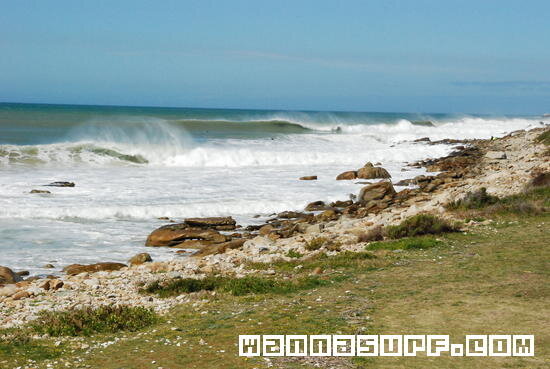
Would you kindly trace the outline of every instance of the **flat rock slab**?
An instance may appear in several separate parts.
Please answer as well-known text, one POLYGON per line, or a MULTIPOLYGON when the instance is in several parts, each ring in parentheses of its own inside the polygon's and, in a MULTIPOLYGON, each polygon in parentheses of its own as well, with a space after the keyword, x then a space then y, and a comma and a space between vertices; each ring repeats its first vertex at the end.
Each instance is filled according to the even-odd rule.
POLYGON ((63 267, 63 271, 69 275, 77 275, 84 272, 93 273, 103 271, 117 271, 127 266, 121 263, 109 262, 105 262, 103 263, 99 263, 86 265, 76 264, 72 264, 64 268, 63 267))
POLYGON ((507 159, 507 156, 505 152, 497 151, 488 151, 485 155, 486 158, 498 160, 507 159))
POLYGON ((229 226, 236 226, 236 221, 231 217, 209 217, 205 218, 186 218, 183 223, 193 227, 201 227, 206 228, 210 227, 229 226))

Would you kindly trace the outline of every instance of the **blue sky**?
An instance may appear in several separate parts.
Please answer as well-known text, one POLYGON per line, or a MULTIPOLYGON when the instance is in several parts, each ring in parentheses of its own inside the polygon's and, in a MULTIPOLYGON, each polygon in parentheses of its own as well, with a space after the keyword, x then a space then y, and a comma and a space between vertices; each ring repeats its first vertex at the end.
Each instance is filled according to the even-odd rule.
POLYGON ((422 0, 332 1, 243 1, 144 1, 140 0, 50 1, 0 1, 0 101, 96 104, 246 108, 379 111, 495 113, 550 113, 550 1, 463 0, 435 1, 422 0))

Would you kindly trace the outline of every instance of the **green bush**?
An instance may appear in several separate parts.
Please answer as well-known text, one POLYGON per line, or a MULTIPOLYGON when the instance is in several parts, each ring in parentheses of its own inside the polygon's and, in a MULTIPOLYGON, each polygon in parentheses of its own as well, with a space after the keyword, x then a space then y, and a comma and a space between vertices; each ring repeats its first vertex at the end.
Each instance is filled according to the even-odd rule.
POLYGON ((486 189, 487 188, 483 187, 478 190, 472 192, 468 192, 465 197, 459 200, 449 203, 446 207, 453 210, 460 209, 478 209, 497 203, 499 200, 499 198, 488 194, 486 189))
POLYGON ((441 245, 443 244, 443 242, 432 238, 407 238, 399 240, 382 242, 375 242, 367 245, 367 250, 401 250, 422 249, 426 249, 441 245))
POLYGON ((324 246, 327 242, 327 239, 323 237, 317 237, 306 243, 305 248, 306 250, 311 251, 317 250, 324 246))
POLYGON ((445 220, 433 215, 427 214, 419 214, 402 221, 399 225, 393 226, 387 226, 384 231, 389 238, 396 239, 407 237, 411 237, 430 234, 439 234, 449 232, 454 232, 458 230, 457 226, 452 225, 445 220))
POLYGON ((160 297, 176 296, 185 293, 214 290, 229 293, 235 296, 241 296, 251 294, 281 293, 289 293, 301 290, 315 288, 326 284, 329 281, 314 277, 307 277, 298 279, 294 281, 288 280, 279 280, 257 276, 247 276, 240 278, 213 276, 209 276, 201 280, 189 278, 176 278, 168 281, 154 282, 142 289, 142 293, 156 294, 160 297))
POLYGON ((136 331, 147 326, 154 324, 158 321, 158 317, 153 310, 142 307, 122 306, 103 306, 96 308, 75 309, 64 311, 41 311, 37 319, 29 324, 30 329, 40 334, 47 334, 51 336, 87 336, 96 333, 112 333, 120 331, 136 331))
POLYGON ((537 143, 541 143, 548 146, 550 145, 550 130, 546 130, 546 131, 536 137, 535 140, 537 143))

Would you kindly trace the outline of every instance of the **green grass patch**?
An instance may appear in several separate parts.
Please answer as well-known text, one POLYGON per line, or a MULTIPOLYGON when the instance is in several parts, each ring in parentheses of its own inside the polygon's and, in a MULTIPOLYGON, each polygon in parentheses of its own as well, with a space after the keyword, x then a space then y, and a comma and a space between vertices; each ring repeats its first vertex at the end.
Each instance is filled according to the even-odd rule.
POLYGON ((47 334, 51 336, 87 336, 97 333, 114 333, 120 331, 136 331, 156 323, 159 319, 157 315, 150 309, 142 307, 124 306, 111 306, 92 308, 76 309, 64 311, 41 311, 38 318, 29 324, 29 328, 33 331, 39 334, 47 334))
POLYGON ((167 297, 180 295, 186 293, 205 291, 215 291, 225 292, 235 296, 240 296, 254 294, 266 294, 271 293, 280 294, 296 292, 302 290, 317 288, 331 282, 324 279, 313 277, 305 277, 294 280, 281 280, 257 276, 247 276, 239 278, 216 276, 208 276, 203 279, 183 278, 177 278, 166 281, 156 281, 146 286, 141 293, 155 294, 161 297, 167 297))
POLYGON ((406 238, 397 240, 381 242, 373 242, 365 247, 369 250, 401 250, 422 249, 426 249, 431 248, 442 245, 444 242, 431 238, 406 238))
POLYGON ((550 130, 546 130, 546 131, 539 135, 535 138, 535 142, 544 144, 545 145, 549 146, 550 144, 550 130))
POLYGON ((58 358, 62 355, 62 349, 46 343, 31 338, 31 332, 27 329, 6 329, 0 331, 0 358, 5 356, 9 357, 18 358, 24 357, 25 359, 39 361, 58 358))
POLYGON ((431 234, 439 234, 458 231, 458 227, 439 217, 429 214, 420 214, 407 218, 398 225, 394 226, 387 226, 384 230, 388 238, 395 239, 431 234))
POLYGON ((304 255, 298 252, 293 249, 292 249, 287 252, 286 256, 290 258, 300 258, 304 256, 304 255))

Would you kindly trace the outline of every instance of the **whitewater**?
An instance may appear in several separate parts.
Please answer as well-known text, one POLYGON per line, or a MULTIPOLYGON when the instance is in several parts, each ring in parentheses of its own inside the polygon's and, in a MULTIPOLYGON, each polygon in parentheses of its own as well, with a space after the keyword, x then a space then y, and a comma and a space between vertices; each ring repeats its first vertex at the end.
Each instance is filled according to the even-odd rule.
POLYGON ((432 140, 498 137, 515 130, 532 128, 546 123, 543 117, 498 117, 386 113, 286 112, 247 110, 136 108, 120 107, 84 107, 61 105, 0 104, 0 264, 37 274, 57 272, 67 264, 106 261, 125 261, 138 252, 150 252, 156 261, 177 257, 173 250, 144 247, 145 238, 155 228, 166 223, 164 216, 177 221, 196 216, 232 216, 244 225, 259 222, 274 213, 286 210, 301 210, 309 202, 319 200, 331 201, 346 199, 362 187, 354 181, 335 181, 336 174, 363 166, 367 161, 378 162, 390 172, 394 181, 422 174, 421 168, 402 170, 408 162, 449 154, 452 145, 415 143, 415 139, 428 137, 432 140), (43 187, 53 181, 69 181, 77 183, 73 188, 43 187), (318 181, 301 181, 297 178, 307 175, 318 175, 318 181), (29 194, 32 189, 50 190, 52 194, 29 194), (46 264, 55 264, 55 270, 42 268, 46 264))

